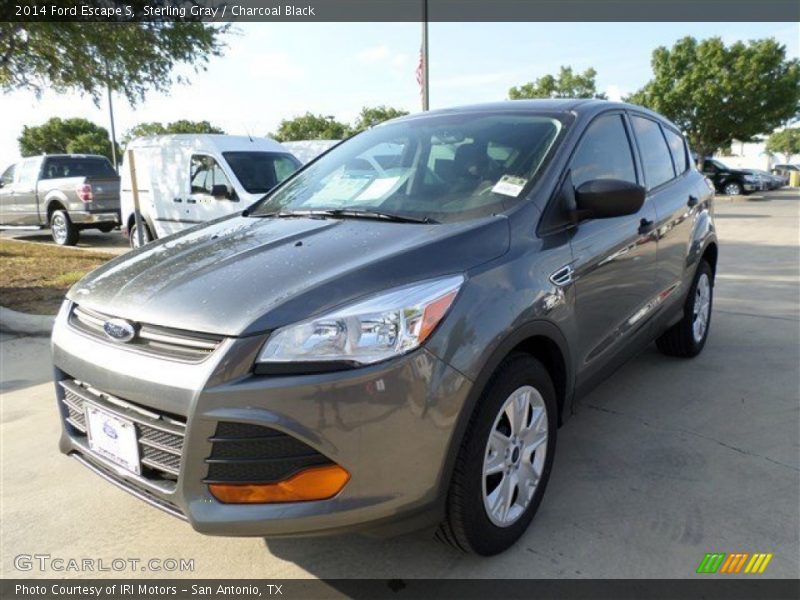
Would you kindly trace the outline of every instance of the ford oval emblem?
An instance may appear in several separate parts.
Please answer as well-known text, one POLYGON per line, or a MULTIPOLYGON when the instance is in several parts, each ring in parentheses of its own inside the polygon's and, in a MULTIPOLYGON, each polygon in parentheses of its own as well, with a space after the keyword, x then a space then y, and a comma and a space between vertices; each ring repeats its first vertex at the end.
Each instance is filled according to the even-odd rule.
POLYGON ((117 439, 118 435, 115 428, 107 420, 103 426, 103 431, 106 436, 112 439, 117 439))
POLYGON ((110 319, 103 324, 103 329, 107 337, 113 341, 122 343, 131 341, 136 336, 136 329, 134 324, 124 319, 110 319))

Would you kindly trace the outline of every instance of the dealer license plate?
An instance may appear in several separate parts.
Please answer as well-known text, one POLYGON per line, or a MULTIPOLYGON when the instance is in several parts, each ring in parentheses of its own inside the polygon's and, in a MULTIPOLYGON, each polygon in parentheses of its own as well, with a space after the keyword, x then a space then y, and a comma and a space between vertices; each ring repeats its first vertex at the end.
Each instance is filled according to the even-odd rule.
POLYGON ((133 422, 110 413, 92 404, 87 402, 85 412, 90 449, 97 454, 137 474, 141 474, 138 445, 135 428, 133 422))

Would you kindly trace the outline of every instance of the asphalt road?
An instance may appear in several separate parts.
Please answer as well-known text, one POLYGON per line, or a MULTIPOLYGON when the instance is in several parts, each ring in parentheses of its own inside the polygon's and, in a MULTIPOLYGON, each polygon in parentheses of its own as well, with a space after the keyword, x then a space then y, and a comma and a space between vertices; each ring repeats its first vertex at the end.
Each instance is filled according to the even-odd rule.
MULTIPOLYGON (((75 249, 95 250, 113 254, 121 254, 129 250, 129 241, 119 229, 107 233, 103 233, 97 230, 86 230, 81 232, 79 241, 75 249)), ((55 245, 53 241, 49 230, 4 229, 0 229, 0 238, 15 239, 32 242, 55 245)))
POLYGON ((712 327, 705 353, 691 361, 665 358, 651 346, 590 395, 559 434, 559 444, 549 488, 534 523, 520 542, 506 554, 488 559, 461 555, 420 534, 385 540, 354 536, 313 539, 208 538, 193 532, 189 526, 130 497, 57 452, 58 423, 51 384, 46 339, 0 338, 2 365, 2 467, 0 567, 1 577, 94 576, 98 573, 20 572, 12 567, 15 555, 41 553, 66 558, 193 558, 195 571, 174 574, 127 571, 99 575, 221 577, 373 577, 377 578, 450 577, 612 577, 691 578, 706 552, 774 552, 765 576, 800 578, 800 402, 798 398, 800 354, 800 194, 782 191, 747 200, 719 200, 717 208, 721 250, 712 327))

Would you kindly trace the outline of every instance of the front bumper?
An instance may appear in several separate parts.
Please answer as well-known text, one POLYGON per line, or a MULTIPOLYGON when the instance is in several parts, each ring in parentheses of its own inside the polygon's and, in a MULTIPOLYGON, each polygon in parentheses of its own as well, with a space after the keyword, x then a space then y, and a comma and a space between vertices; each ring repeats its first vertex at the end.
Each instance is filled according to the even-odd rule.
POLYGON ((213 354, 203 361, 191 364, 135 353, 119 345, 93 339, 68 324, 63 310, 54 327, 52 347, 57 380, 75 379, 139 407, 185 421, 185 435, 177 478, 172 482, 155 481, 123 469, 89 451, 85 436, 67 423, 62 386, 56 385, 62 417, 61 451, 76 458, 108 480, 153 505, 188 521, 196 530, 213 535, 272 536, 314 534, 383 527, 390 531, 396 523, 407 523, 409 528, 431 524, 440 516, 451 442, 472 382, 424 349, 384 363, 351 371, 299 376, 253 376, 252 364, 265 336, 224 340, 213 354), (209 492, 205 483, 212 444, 209 440, 221 421, 265 426, 291 436, 348 470, 351 478, 339 494, 327 500, 276 504, 236 505, 219 503, 209 492))

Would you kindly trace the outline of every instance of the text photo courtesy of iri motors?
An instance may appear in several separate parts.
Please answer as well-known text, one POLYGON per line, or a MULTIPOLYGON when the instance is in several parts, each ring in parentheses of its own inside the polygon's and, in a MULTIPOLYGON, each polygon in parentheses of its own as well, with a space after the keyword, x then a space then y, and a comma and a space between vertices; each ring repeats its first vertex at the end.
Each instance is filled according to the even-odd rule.
POLYGON ((698 0, 689 11, 677 1, 594 2, 403 0, 319 0, 299 5, 247 1, 4 0, 0 7, 0 584, 2 598, 239 598, 283 595, 299 598, 483 598, 489 596, 576 598, 798 598, 800 588, 800 6, 785 0, 756 3, 698 0))

